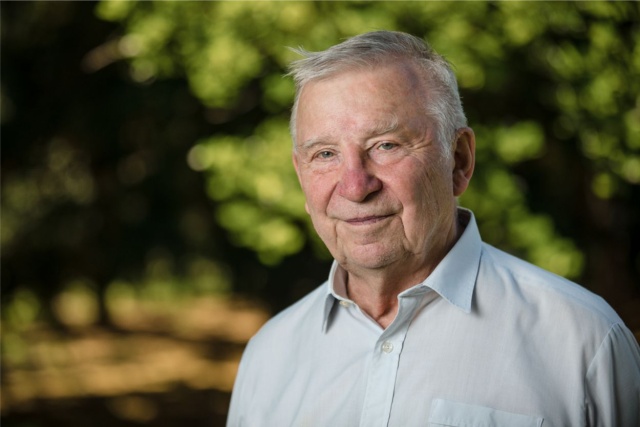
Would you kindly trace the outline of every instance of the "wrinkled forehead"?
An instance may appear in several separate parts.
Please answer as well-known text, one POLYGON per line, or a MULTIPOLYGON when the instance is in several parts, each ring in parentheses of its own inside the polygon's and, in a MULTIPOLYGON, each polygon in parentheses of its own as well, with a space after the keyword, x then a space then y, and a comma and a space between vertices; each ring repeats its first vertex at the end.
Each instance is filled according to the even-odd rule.
MULTIPOLYGON (((387 61, 376 64, 359 64, 355 66, 346 66, 317 78, 311 79, 298 91, 292 111, 290 132, 294 143, 305 137, 299 133, 302 129, 306 135, 309 122, 300 123, 300 115, 309 110, 319 112, 318 105, 324 103, 328 97, 336 94, 336 86, 356 97, 365 93, 376 91, 383 94, 384 103, 379 107, 387 110, 387 121, 371 125, 373 134, 381 132, 383 127, 387 129, 398 125, 392 122, 398 119, 403 122, 407 120, 415 121, 417 118, 411 111, 421 116, 420 121, 428 119, 426 112, 431 84, 426 81, 424 69, 414 61, 405 58, 401 58, 394 62, 387 61), (368 85, 361 83, 365 80, 369 81, 368 85), (397 113, 397 116, 392 117, 392 113, 397 113), (357 86, 356 91, 350 89, 357 86), (373 75, 377 78, 370 79, 373 75)), ((358 115, 359 110, 362 114, 366 108, 361 108, 352 103, 353 108, 348 111, 349 115, 358 115)), ((328 120, 328 116, 324 114, 322 119, 316 116, 319 120, 328 120)), ((382 118, 377 114, 377 119, 382 118)))
POLYGON ((420 66, 419 62, 411 58, 388 55, 381 58, 357 59, 347 62, 339 62, 310 74, 309 76, 296 81, 296 98, 299 98, 306 85, 327 80, 332 80, 337 79, 346 74, 362 72, 374 72, 380 70, 386 70, 390 69, 395 70, 400 75, 410 80, 416 84, 421 84, 427 82, 428 78, 426 71, 420 66))
POLYGON ((341 73, 329 78, 312 82, 307 85, 301 94, 298 110, 298 126, 296 130, 295 140, 303 144, 308 140, 323 139, 340 139, 341 133, 371 137, 400 130, 404 132, 429 127, 429 120, 426 112, 424 87, 418 74, 410 67, 400 64, 371 70, 354 71, 341 73))
POLYGON ((424 71, 414 63, 407 61, 401 61, 396 63, 386 63, 373 67, 352 67, 309 81, 300 91, 298 101, 303 104, 315 103, 326 94, 335 93, 336 87, 345 92, 351 92, 351 96, 358 96, 369 91, 387 95, 390 103, 404 103, 414 101, 418 98, 424 98, 431 87, 425 79, 424 71), (313 96, 308 95, 313 92, 313 96))

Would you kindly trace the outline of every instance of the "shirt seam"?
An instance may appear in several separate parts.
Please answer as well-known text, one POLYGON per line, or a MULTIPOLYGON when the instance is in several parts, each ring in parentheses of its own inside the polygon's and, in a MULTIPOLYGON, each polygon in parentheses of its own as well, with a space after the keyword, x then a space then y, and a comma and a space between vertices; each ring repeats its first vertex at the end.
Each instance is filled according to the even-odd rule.
POLYGON ((527 288, 532 287, 538 288, 555 294, 574 304, 605 321, 611 326, 622 322, 616 315, 612 316, 607 310, 603 310, 599 307, 593 306, 583 303, 583 294, 578 297, 551 285, 550 281, 532 278, 530 274, 523 274, 511 268, 508 264, 496 258, 491 250, 502 252, 508 256, 514 258, 518 261, 527 264, 547 274, 552 275, 555 280, 563 282, 565 286, 575 286, 579 288, 583 291, 591 294, 590 296, 600 300, 600 302, 605 302, 602 297, 590 291, 586 288, 561 276, 546 270, 515 257, 484 242, 483 255, 490 257, 491 264, 498 270, 505 272, 515 280, 519 285, 527 288))
POLYGON ((620 322, 613 322, 609 327, 607 331, 590 361, 589 365, 586 371, 584 376, 583 389, 583 409, 585 416, 585 422, 587 417, 586 411, 588 404, 588 400, 587 393, 588 389, 589 377, 591 375, 592 369, 595 369, 596 361, 601 353, 603 352, 605 347, 605 343, 610 342, 610 337, 614 328, 622 326, 620 322))

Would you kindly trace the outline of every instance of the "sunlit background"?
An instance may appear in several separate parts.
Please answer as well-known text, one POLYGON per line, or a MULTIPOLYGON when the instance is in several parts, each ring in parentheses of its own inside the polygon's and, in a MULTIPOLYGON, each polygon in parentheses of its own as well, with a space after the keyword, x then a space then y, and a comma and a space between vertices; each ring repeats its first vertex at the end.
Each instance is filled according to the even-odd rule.
POLYGON ((270 316, 319 285, 327 275, 330 259, 311 228, 291 163, 287 123, 294 89, 285 66, 296 57, 286 46, 320 50, 353 35, 375 29, 403 30, 424 37, 455 65, 467 114, 478 138, 478 163, 472 185, 460 202, 475 211, 485 241, 577 282, 606 298, 640 339, 640 4, 630 2, 236 2, 109 1, 103 2, 2 2, 1 86, 2 188, 2 392, 0 406, 3 426, 223 426, 237 365, 245 343, 270 316))

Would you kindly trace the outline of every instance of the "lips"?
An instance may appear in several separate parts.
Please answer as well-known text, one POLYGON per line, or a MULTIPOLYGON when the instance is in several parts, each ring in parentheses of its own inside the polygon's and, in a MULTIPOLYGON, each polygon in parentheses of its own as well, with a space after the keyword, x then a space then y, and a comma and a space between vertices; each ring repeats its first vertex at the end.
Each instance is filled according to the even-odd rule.
POLYGON ((367 225, 376 223, 388 218, 393 215, 373 215, 371 216, 366 216, 348 219, 344 221, 352 225, 367 225))

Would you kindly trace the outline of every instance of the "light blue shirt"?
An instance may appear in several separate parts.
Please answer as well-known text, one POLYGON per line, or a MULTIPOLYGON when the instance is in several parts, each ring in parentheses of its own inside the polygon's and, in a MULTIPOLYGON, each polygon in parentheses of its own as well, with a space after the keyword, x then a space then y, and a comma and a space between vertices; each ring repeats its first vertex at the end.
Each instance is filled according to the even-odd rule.
POLYGON ((345 271, 335 262, 326 283, 269 321, 248 344, 242 359, 233 393, 227 427, 339 426, 354 427, 395 426, 571 427, 578 426, 640 427, 640 349, 633 335, 604 300, 577 285, 509 255, 482 242, 472 213, 460 210, 468 224, 461 238, 427 279, 398 295, 398 317, 384 330, 345 296, 345 271))

